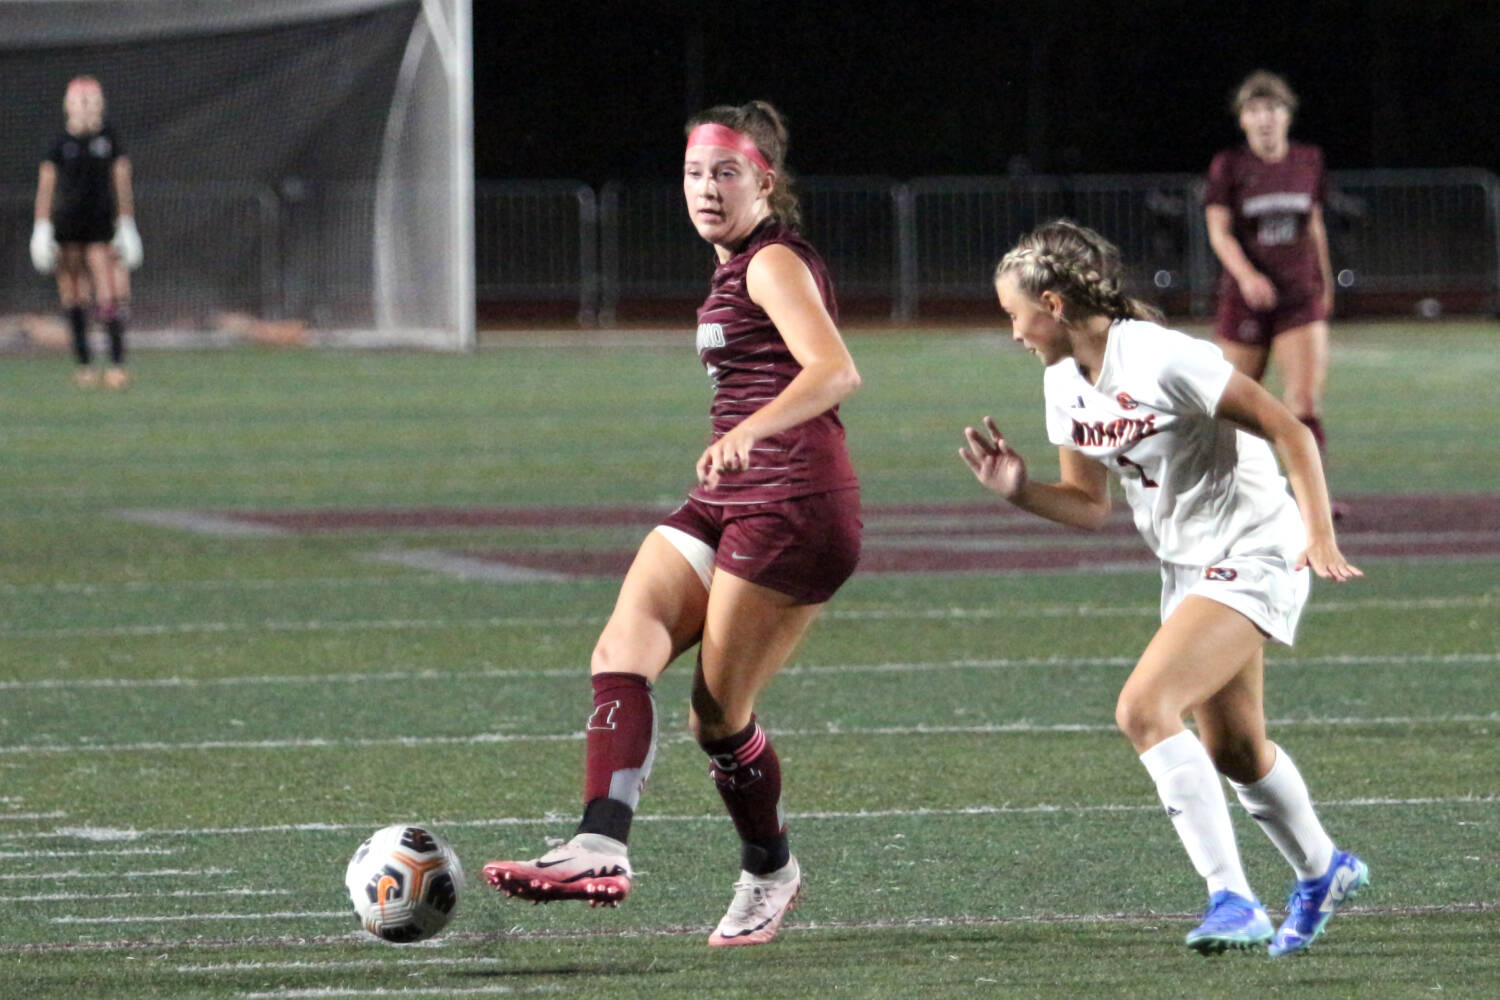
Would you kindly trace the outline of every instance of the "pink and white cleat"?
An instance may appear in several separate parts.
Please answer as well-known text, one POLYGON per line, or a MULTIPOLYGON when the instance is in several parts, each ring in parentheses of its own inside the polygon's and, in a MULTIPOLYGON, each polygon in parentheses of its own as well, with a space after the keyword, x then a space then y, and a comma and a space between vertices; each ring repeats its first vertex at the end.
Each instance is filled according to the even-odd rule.
POLYGON ((734 885, 735 894, 727 912, 709 938, 708 943, 712 947, 757 945, 767 943, 775 937, 784 918, 799 902, 802 891, 802 879, 799 865, 794 856, 785 867, 768 875, 758 876, 742 871, 741 877, 734 885))
POLYGON ((626 845, 612 838, 597 834, 578 834, 569 841, 553 848, 539 858, 528 861, 491 861, 483 867, 483 875, 492 887, 508 895, 537 903, 573 899, 588 901, 591 906, 614 906, 624 899, 631 889, 632 870, 628 861, 626 845))

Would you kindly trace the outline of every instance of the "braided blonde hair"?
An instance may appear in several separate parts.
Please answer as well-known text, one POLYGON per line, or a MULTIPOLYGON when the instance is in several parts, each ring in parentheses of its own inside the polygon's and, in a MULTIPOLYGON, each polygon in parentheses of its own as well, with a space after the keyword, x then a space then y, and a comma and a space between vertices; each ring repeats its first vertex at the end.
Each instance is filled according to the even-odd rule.
POLYGON ((1122 289, 1123 266, 1118 248, 1097 232, 1066 219, 1058 219, 1046 223, 1027 234, 1001 260, 995 271, 996 282, 1007 273, 1015 274, 1018 288, 1037 300, 1044 291, 1051 291, 1087 314, 1101 314, 1113 319, 1140 319, 1160 322, 1164 315, 1150 304, 1125 295, 1122 289))

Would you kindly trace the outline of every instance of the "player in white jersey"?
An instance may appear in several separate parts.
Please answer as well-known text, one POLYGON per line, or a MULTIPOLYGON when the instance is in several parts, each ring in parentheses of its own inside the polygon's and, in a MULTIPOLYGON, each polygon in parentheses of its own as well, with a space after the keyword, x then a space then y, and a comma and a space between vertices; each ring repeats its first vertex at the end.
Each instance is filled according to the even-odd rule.
POLYGON ((1357 856, 1336 849, 1313 809, 1308 790, 1290 756, 1267 738, 1263 699, 1265 638, 1291 644, 1313 573, 1341 583, 1363 575, 1339 552, 1316 441, 1294 414, 1254 380, 1236 371, 1216 346, 1158 326, 1159 313, 1122 293, 1119 251, 1097 232, 1058 220, 1027 234, 996 268, 996 295, 1013 324, 1013 338, 1043 360, 1048 437, 1059 446, 1061 482, 1046 485, 1028 479, 1025 463, 986 416, 983 430, 967 427, 960 455, 983 485, 1021 508, 1076 528, 1099 529, 1110 515, 1109 473, 1118 476, 1140 532, 1162 561, 1161 624, 1118 696, 1116 722, 1140 756, 1211 899, 1202 924, 1187 935, 1187 945, 1205 954, 1266 944, 1273 957, 1301 951, 1321 933, 1334 909, 1368 884, 1368 868, 1357 856), (1275 931, 1243 873, 1219 773, 1229 778, 1242 802, 1297 873, 1286 919, 1275 931), (1290 481, 1295 501, 1276 465, 1278 455, 1290 481), (1183 725, 1190 712, 1198 735, 1183 725))

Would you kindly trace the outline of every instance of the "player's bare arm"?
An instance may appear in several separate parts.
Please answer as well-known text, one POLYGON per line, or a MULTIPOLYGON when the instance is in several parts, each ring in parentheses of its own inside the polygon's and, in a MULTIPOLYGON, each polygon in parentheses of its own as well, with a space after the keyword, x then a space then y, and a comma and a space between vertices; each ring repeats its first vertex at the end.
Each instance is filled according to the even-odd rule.
POLYGON ((123 155, 116 158, 112 166, 112 181, 117 203, 117 214, 123 216, 134 216, 132 179, 132 170, 128 156, 123 155))
POLYGON ((49 161, 43 161, 39 167, 37 191, 34 206, 34 220, 47 220, 51 218, 53 200, 57 177, 55 165, 49 161))
POLYGON ((1256 310, 1268 310, 1276 306, 1276 291, 1271 281, 1252 264, 1233 234, 1231 209, 1224 205, 1210 204, 1205 207, 1205 220, 1211 246, 1224 267, 1237 282, 1247 305, 1256 310))
POLYGON ((783 245, 770 245, 759 251, 748 265, 746 277, 748 296, 765 311, 802 369, 776 398, 740 423, 705 450, 697 462, 698 479, 711 487, 716 485, 719 472, 747 467, 754 442, 799 424, 841 403, 859 388, 861 380, 853 360, 822 300, 810 270, 797 254, 783 245))
POLYGON ((1268 440, 1274 448, 1287 475, 1306 529, 1307 549, 1298 561, 1298 568, 1310 567, 1320 576, 1341 582, 1363 576, 1362 571, 1350 564, 1338 549, 1326 482, 1316 441, 1307 427, 1291 411, 1260 384, 1239 372, 1234 372, 1219 400, 1216 415, 1268 440))
POLYGON ((1314 204, 1310 210, 1307 232, 1317 254, 1323 286, 1322 299, 1325 308, 1331 316, 1334 301, 1335 286, 1332 271, 1328 237, 1322 205, 1314 204))
POLYGON ((1008 445, 993 419, 987 416, 983 420, 984 430, 965 427, 966 447, 959 450, 959 454, 981 484, 1022 509, 1054 521, 1087 530, 1099 530, 1107 520, 1111 506, 1108 488, 1108 473, 1100 463, 1069 449, 1059 449, 1061 479, 1055 484, 1036 483, 1028 478, 1024 458, 1008 445))

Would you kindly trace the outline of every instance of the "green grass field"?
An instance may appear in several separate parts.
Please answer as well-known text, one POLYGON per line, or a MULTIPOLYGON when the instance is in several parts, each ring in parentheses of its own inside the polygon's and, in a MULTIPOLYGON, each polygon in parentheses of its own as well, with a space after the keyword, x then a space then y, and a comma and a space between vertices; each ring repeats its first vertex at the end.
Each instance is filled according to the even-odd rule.
MULTIPOLYGON (((703 940, 728 901, 738 848, 685 725, 688 671, 669 671, 658 690, 664 744, 631 843, 638 887, 618 910, 518 904, 473 880, 485 859, 533 854, 576 821, 588 655, 618 580, 503 583, 391 559, 391 554, 629 549, 643 525, 371 525, 270 535, 220 530, 244 512, 672 504, 686 488, 705 429, 707 386, 685 332, 681 346, 626 349, 581 337, 573 348, 502 337, 472 356, 304 351, 138 352, 129 393, 75 391, 60 356, 0 358, 0 998, 555 997, 1500 997, 1500 573, 1496 519, 1445 527, 1469 552, 1369 559, 1360 583, 1316 586, 1296 649, 1271 649, 1267 702, 1275 737, 1297 757, 1333 838, 1367 858, 1375 884, 1306 956, 1278 962, 1253 953, 1204 960, 1181 946, 1204 896, 1139 762, 1111 725, 1114 695, 1156 624, 1153 570, 855 575, 762 703, 783 764, 794 846, 808 875, 807 899, 771 947, 710 952, 703 940), (377 826, 424 821, 451 840, 472 875, 453 925, 434 942, 400 949, 359 935, 340 880, 349 854, 377 826)), ((1337 324, 1328 407, 1334 486, 1339 496, 1500 495, 1500 439, 1491 426, 1500 375, 1500 325, 1337 324)), ((990 412, 1041 477, 1056 471, 1042 432, 1037 362, 994 333, 850 333, 866 386, 844 409, 867 506, 985 502, 956 453, 962 426, 990 412)), ((1277 917, 1291 871, 1236 804, 1234 817, 1251 882, 1277 917)))

